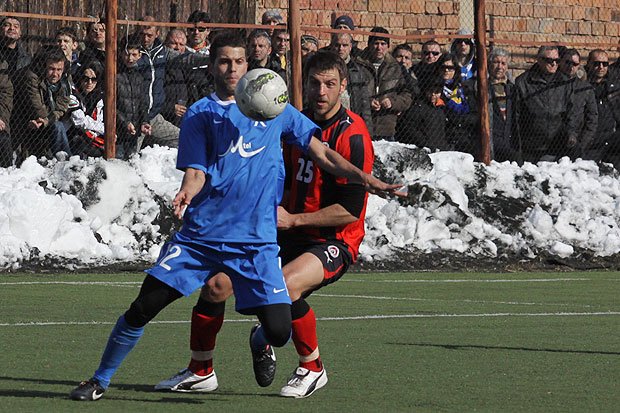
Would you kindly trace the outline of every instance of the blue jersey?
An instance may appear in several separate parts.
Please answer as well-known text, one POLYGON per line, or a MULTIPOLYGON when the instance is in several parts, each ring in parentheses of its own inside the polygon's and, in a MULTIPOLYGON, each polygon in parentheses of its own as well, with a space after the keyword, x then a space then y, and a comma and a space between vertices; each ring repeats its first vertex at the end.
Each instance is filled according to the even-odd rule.
POLYGON ((263 122, 251 120, 241 113, 234 101, 221 101, 213 94, 198 101, 188 109, 181 125, 177 163, 177 169, 195 168, 206 173, 206 181, 204 187, 192 200, 185 213, 182 234, 196 240, 247 243, 276 243, 277 207, 282 197, 284 168, 280 139, 306 150, 313 135, 320 134, 320 128, 289 104, 276 119, 263 122))

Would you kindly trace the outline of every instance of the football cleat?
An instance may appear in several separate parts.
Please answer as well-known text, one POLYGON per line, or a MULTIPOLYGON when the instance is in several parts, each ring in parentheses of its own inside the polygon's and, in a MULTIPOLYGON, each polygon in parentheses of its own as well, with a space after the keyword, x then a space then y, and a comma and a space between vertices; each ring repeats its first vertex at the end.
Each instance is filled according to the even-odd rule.
POLYGON ((102 386, 100 386, 99 382, 93 379, 88 379, 90 380, 83 381, 74 389, 70 392, 70 397, 72 400, 83 401, 97 401, 102 397, 105 390, 102 386))
POLYGON ((317 390, 325 386, 328 380, 325 368, 318 372, 311 371, 302 367, 298 367, 290 377, 286 385, 280 390, 280 395, 284 397, 303 398, 309 397, 312 394, 317 390))
POLYGON ((267 387, 273 382, 276 371, 276 358, 275 353, 271 345, 266 345, 263 349, 255 350, 252 345, 252 339, 256 330, 260 327, 259 323, 252 328, 250 336, 250 347, 252 354, 254 372, 257 383, 262 387, 267 387))
POLYGON ((210 392, 216 390, 218 387, 218 383, 215 371, 212 371, 209 375, 205 376, 196 375, 187 368, 182 370, 174 376, 155 385, 155 390, 162 391, 189 392, 210 392))

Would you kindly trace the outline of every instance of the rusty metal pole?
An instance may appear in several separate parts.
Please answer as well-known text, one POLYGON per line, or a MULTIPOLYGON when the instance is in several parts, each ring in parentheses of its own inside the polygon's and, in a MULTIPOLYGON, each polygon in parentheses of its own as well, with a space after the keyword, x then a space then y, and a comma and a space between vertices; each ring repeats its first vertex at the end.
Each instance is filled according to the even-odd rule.
POLYGON ((301 110, 303 105, 302 92, 302 69, 301 46, 301 32, 300 28, 301 24, 301 17, 299 5, 299 0, 289 0, 289 10, 288 23, 290 38, 292 73, 291 85, 292 97, 291 102, 297 109, 301 110))
POLYGON ((486 0, 475 0, 474 6, 475 18, 475 33, 476 57, 478 64, 478 71, 477 76, 478 82, 478 104, 480 116, 481 160, 487 165, 491 162, 490 129, 489 98, 486 38, 485 1, 486 0))
POLYGON ((104 122, 105 132, 104 141, 105 159, 113 159, 116 155, 116 92, 117 46, 117 24, 118 0, 106 0, 106 28, 105 49, 106 53, 105 68, 105 86, 104 109, 104 122))

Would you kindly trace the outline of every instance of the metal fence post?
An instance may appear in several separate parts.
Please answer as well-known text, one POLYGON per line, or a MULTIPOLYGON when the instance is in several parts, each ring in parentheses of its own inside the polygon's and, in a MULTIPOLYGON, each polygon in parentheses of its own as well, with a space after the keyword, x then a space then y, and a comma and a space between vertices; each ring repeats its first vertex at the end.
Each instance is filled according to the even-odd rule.
POLYGON ((474 4, 475 22, 475 31, 476 57, 478 64, 478 94, 477 92, 478 99, 481 147, 481 159, 485 164, 489 165, 491 160, 490 149, 490 127, 489 104, 488 74, 486 40, 485 0, 476 0, 474 4))
POLYGON ((105 158, 110 159, 115 158, 116 154, 116 85, 117 51, 117 22, 118 0, 106 0, 106 32, 105 45, 106 49, 105 70, 104 124, 105 128, 104 142, 105 158))

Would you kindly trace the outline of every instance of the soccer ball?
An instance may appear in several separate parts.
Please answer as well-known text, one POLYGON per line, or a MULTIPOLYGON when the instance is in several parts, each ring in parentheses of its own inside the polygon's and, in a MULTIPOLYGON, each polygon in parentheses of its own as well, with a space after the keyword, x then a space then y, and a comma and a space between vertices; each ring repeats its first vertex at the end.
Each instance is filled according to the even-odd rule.
POLYGON ((289 101, 288 90, 283 78, 275 72, 265 68, 258 68, 249 71, 240 79, 235 90, 235 100, 241 112, 249 118, 259 121, 263 121, 272 119, 279 115, 285 108, 289 101))

